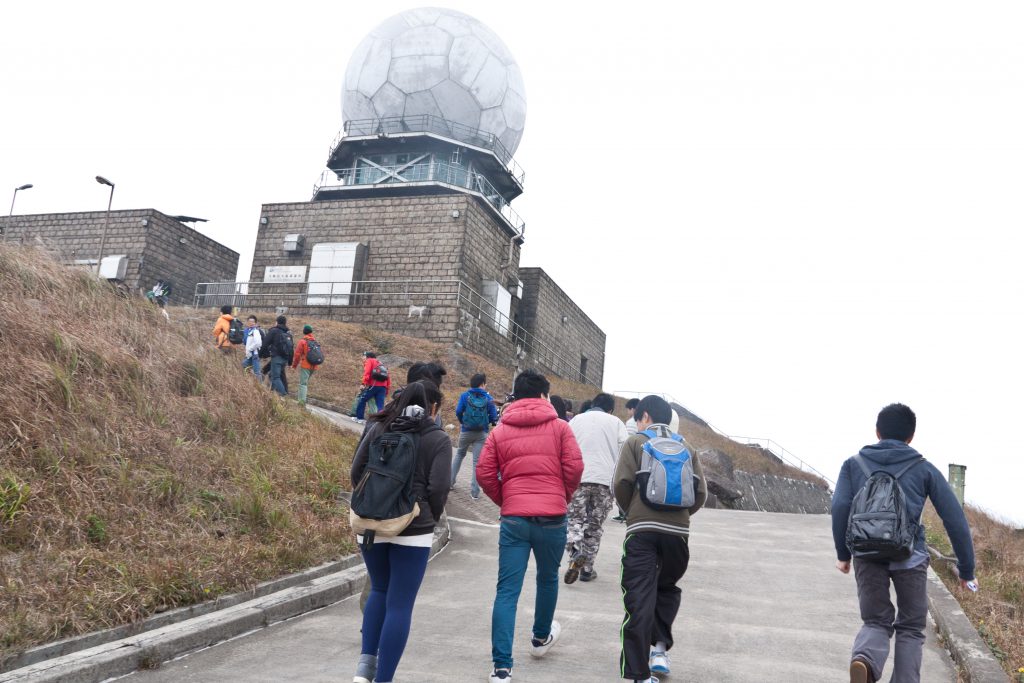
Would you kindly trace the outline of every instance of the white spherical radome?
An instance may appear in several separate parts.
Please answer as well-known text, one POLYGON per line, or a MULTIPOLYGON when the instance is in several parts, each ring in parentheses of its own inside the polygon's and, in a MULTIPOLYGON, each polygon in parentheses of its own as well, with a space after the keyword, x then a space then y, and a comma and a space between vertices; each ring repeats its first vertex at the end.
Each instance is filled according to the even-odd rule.
POLYGON ((515 153, 521 139, 525 123, 526 107, 525 89, 520 71, 509 50, 493 31, 474 18, 450 9, 422 8, 403 12, 381 23, 356 48, 346 70, 342 96, 343 121, 422 115, 432 115, 495 135, 510 153, 515 153))

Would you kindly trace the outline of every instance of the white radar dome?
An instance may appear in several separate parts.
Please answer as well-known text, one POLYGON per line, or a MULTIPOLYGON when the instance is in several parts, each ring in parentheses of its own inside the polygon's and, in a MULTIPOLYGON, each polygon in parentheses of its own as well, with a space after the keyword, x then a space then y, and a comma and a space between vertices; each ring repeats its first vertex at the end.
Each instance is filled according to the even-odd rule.
POLYGON ((495 33, 473 17, 450 9, 422 8, 399 13, 377 26, 356 48, 346 70, 342 99, 343 121, 422 115, 431 115, 496 135, 510 153, 516 152, 525 124, 526 106, 525 89, 520 71, 509 50, 495 33))

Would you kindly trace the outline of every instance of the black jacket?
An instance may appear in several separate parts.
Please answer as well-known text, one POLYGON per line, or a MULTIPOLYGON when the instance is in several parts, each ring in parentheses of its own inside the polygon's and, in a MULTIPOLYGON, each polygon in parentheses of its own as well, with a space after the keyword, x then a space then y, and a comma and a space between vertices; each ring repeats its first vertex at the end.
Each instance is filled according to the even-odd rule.
POLYGON ((291 355, 284 352, 288 349, 280 348, 285 340, 283 333, 291 332, 288 327, 278 324, 270 329, 267 333, 263 343, 268 346, 271 356, 287 357, 289 364, 292 360, 291 355))
MULTIPOLYGON (((398 417, 391 425, 391 431, 402 432, 417 432, 420 436, 417 452, 416 470, 413 481, 413 492, 420 507, 419 514, 399 536, 408 536, 432 533, 443 512, 451 486, 452 443, 447 434, 429 417, 415 418, 398 417)), ((370 443, 382 432, 380 422, 371 422, 355 453, 349 478, 354 483, 361 480, 368 460, 370 443)))

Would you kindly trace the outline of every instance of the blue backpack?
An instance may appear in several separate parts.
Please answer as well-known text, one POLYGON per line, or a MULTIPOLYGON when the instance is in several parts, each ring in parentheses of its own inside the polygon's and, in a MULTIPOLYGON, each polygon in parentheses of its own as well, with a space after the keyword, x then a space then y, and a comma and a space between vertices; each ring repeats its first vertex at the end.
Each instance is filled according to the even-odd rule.
POLYGON ((465 431, 481 431, 486 430, 490 422, 488 412, 489 396, 475 392, 468 392, 466 399, 466 406, 463 412, 462 420, 462 424, 465 431))
POLYGON ((692 455, 681 436, 672 432, 671 437, 662 437, 652 430, 641 432, 650 438, 644 443, 640 466, 636 476, 636 482, 641 498, 646 505, 655 510, 668 511, 687 509, 694 506, 696 499, 695 475, 692 455))

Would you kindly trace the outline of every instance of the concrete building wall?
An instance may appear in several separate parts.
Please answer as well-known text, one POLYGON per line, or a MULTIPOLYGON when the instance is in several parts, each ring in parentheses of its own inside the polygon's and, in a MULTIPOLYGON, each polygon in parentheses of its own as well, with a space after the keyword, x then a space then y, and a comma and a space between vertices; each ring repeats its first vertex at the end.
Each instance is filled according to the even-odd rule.
MULTIPOLYGON (((239 254, 154 209, 111 211, 103 251, 105 256, 124 254, 127 258, 127 270, 124 282, 131 290, 149 289, 160 276, 173 281, 173 302, 191 304, 195 282, 233 280, 236 274, 239 254)), ((14 216, 8 238, 30 244, 40 244, 53 252, 61 262, 71 263, 77 260, 95 261, 98 256, 106 215, 105 211, 14 216)))
POLYGON ((605 341, 606 335, 542 269, 521 267, 518 274, 524 283, 524 294, 519 313, 522 324, 534 336, 534 342, 529 348, 530 357, 537 363, 548 367, 560 376, 601 386, 603 378, 605 341), (586 370, 582 373, 582 361, 586 357, 586 370))

